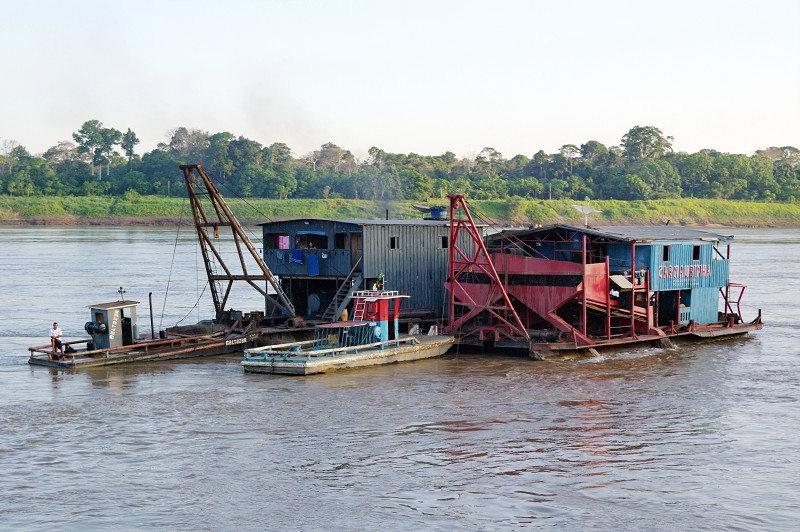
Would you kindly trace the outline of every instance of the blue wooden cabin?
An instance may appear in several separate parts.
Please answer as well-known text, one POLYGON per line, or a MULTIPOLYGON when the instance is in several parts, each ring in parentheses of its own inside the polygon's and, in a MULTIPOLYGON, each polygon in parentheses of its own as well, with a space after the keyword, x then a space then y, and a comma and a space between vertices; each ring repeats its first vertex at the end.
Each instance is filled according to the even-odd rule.
POLYGON ((609 285, 624 298, 631 285, 642 286, 647 275, 651 302, 656 319, 656 326, 693 323, 700 324, 719 322, 720 299, 726 297, 729 284, 729 256, 732 237, 678 226, 625 226, 583 227, 558 224, 550 226, 520 231, 505 232, 490 239, 490 247, 503 247, 503 252, 567 262, 580 263, 584 260, 584 245, 586 264, 593 264, 607 261, 610 281, 609 285))

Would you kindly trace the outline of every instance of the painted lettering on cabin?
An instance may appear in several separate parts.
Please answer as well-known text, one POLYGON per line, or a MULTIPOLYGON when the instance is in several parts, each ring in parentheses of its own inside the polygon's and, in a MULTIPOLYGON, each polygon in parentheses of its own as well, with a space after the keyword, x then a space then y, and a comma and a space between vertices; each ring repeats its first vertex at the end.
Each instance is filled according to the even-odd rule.
POLYGON ((711 265, 703 264, 701 265, 670 265, 660 266, 658 269, 658 278, 663 279, 677 279, 699 277, 711 277, 711 265))
POLYGON ((120 315, 119 311, 114 311, 111 325, 109 335, 110 340, 114 340, 117 327, 118 323, 119 313, 120 315))

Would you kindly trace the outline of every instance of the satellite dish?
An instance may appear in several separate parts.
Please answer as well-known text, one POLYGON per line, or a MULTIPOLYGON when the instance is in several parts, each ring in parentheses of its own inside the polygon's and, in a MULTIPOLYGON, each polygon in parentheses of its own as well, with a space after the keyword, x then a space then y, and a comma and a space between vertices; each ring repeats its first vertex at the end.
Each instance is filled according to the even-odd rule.
POLYGON ((600 213, 603 211, 594 209, 588 206, 574 205, 573 203, 572 207, 583 214, 584 218, 585 226, 588 227, 588 215, 600 213))

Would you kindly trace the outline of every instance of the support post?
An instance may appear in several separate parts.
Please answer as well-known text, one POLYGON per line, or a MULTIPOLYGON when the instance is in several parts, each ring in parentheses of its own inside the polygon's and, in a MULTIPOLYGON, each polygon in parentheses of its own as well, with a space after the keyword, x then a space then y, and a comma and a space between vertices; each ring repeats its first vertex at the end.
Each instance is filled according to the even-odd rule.
POLYGON ((610 277, 610 259, 606 254, 605 261, 606 266, 605 271, 606 285, 605 289, 606 305, 605 327, 607 340, 611 340, 611 303, 610 290, 611 286, 610 277))
POLYGON ((587 299, 587 280, 586 276, 587 256, 587 248, 586 250, 587 238, 585 232, 582 236, 582 319, 581 317, 582 328, 581 332, 585 337, 587 332, 587 311, 586 307, 587 299))
POLYGON ((153 314, 152 293, 153 292, 149 292, 149 302, 150 312, 151 334, 151 339, 155 339, 154 323, 153 314))

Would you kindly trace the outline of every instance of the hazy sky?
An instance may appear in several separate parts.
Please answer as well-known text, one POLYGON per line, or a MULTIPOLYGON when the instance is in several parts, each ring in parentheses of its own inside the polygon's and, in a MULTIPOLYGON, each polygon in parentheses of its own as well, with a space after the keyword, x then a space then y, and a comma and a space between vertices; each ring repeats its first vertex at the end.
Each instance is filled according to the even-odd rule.
POLYGON ((705 148, 748 154, 768 146, 800 145, 800 0, 722 1, 435 1, 204 1, 40 1, 0 0, 0 44, 4 57, 0 87, 0 140, 15 140, 36 154, 71 136, 86 120, 99 119, 105 126, 136 131, 141 141, 137 152, 150 151, 177 126, 243 135, 266 145, 284 141, 300 156, 330 141, 363 158, 372 145, 389 152, 472 155, 489 145, 509 157, 594 140, 614 146, 633 125, 651 125, 674 137, 674 150, 692 152, 705 148))

